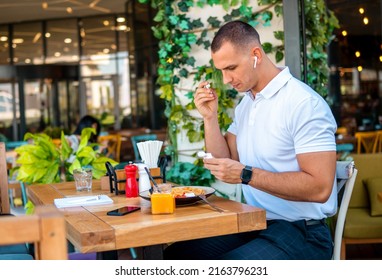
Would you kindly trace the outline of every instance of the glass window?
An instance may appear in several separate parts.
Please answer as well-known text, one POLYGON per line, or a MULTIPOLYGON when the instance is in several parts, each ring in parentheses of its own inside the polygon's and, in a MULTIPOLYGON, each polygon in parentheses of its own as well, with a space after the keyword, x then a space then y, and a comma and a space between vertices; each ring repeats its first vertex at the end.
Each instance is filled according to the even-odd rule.
POLYGON ((83 19, 80 23, 80 32, 82 49, 81 64, 81 75, 85 77, 116 74, 116 52, 117 48, 116 44, 115 17, 107 16, 109 17, 95 17, 83 19))
POLYGON ((332 10, 338 19, 340 27, 334 31, 335 39, 331 43, 331 50, 329 58, 331 69, 338 71, 338 74, 333 70, 331 80, 333 85, 331 94, 340 104, 338 111, 340 125, 346 127, 352 134, 358 130, 365 130, 382 129, 378 116, 382 116, 382 91, 380 85, 381 78, 379 73, 382 66, 382 58, 381 54, 382 46, 381 33, 382 35, 381 22, 381 1, 348 1, 350 5, 343 5, 342 1, 327 0, 328 9, 332 10), (371 122, 371 126, 366 124, 371 122))
POLYGON ((83 59, 89 59, 94 56, 98 55, 116 57, 112 55, 116 53, 116 41, 115 22, 114 17, 107 16, 109 17, 95 17, 83 19, 80 25, 80 34, 82 41, 83 54, 82 52, 83 59))
POLYGON ((8 26, 4 25, 2 26, 0 26, 0 64, 8 64, 10 63, 9 54, 9 41, 8 26))
POLYGON ((126 54, 128 46, 127 45, 127 32, 131 32, 131 28, 127 22, 128 20, 126 16, 127 15, 121 14, 123 15, 118 15, 116 21, 117 26, 116 31, 117 29, 118 42, 119 44, 118 49, 119 53, 123 53, 126 54))
POLYGON ((43 64, 43 51, 42 28, 42 22, 37 22, 35 23, 29 23, 15 24, 14 27, 12 46, 14 54, 13 60, 15 64, 43 64))
POLYGON ((78 63, 79 59, 79 48, 77 26, 77 19, 67 19, 63 20, 48 21, 46 27, 46 31, 45 35, 47 44, 47 52, 46 63, 78 63))

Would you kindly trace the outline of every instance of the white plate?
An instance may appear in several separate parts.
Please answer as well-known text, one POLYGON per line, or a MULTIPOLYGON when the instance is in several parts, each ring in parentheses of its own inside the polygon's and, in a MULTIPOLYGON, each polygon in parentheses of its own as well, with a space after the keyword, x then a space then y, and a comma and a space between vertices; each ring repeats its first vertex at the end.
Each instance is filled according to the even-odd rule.
MULTIPOLYGON (((186 205, 195 203, 200 200, 202 199, 194 195, 194 197, 176 198, 175 197, 176 205, 186 205)), ((188 187, 204 189, 205 191, 205 196, 207 197, 211 195, 215 192, 215 189, 211 187, 199 186, 177 186, 172 188, 179 188, 188 187)), ((141 197, 147 200, 150 200, 150 193, 147 189, 147 191, 144 191, 139 194, 140 196, 141 197)))

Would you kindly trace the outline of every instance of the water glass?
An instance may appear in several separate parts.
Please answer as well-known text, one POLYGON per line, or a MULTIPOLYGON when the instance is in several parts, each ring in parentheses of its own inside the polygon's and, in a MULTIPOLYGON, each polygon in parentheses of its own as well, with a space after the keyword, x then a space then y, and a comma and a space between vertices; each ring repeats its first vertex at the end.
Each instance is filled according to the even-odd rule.
POLYGON ((91 191, 92 187, 92 169, 88 168, 83 168, 81 169, 76 169, 73 171, 73 175, 75 182, 77 192, 78 191, 91 191))

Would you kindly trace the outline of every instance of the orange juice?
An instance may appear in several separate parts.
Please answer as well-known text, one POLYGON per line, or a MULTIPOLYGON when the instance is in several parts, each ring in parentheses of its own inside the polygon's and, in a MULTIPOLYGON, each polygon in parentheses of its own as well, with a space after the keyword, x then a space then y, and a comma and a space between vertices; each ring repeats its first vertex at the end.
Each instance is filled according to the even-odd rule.
POLYGON ((175 208, 175 199, 172 195, 171 193, 153 193, 151 196, 151 210, 152 214, 171 214, 174 212, 175 208))

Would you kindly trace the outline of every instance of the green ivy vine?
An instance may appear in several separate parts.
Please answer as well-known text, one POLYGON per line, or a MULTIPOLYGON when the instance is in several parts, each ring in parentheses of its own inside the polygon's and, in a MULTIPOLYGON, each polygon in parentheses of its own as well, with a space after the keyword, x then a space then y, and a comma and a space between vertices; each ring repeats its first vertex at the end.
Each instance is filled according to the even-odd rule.
MULTIPOLYGON (((172 156, 174 163, 178 162, 177 135, 180 130, 186 131, 190 143, 202 141, 204 137, 204 129, 202 120, 191 115, 190 110, 195 109, 193 98, 194 89, 186 89, 187 93, 185 95, 189 101, 187 105, 182 104, 179 97, 175 94, 175 90, 180 90, 179 83, 181 79, 193 75, 195 84, 202 80, 211 80, 217 91, 219 103, 218 113, 220 126, 223 132, 227 129, 232 120, 228 113, 234 106, 238 93, 234 90, 226 88, 222 82, 221 72, 215 69, 211 60, 208 65, 195 67, 195 59, 189 54, 193 45, 201 46, 208 51, 211 42, 207 32, 215 31, 226 22, 233 20, 243 20, 255 27, 259 25, 270 26, 275 13, 278 18, 283 15, 282 0, 257 0, 258 4, 264 8, 258 11, 254 11, 248 0, 138 0, 142 3, 149 3, 157 12, 154 20, 157 24, 152 27, 153 34, 159 41, 159 49, 158 53, 159 59, 157 83, 160 87, 161 96, 166 102, 165 114, 168 119, 169 145, 166 149, 166 153, 172 156), (223 22, 214 16, 208 17, 206 26, 200 19, 192 19, 187 15, 191 7, 204 7, 208 6, 221 5, 227 13, 223 18, 223 22)), ((308 84, 325 97, 327 90, 328 72, 325 49, 333 30, 338 24, 333 14, 326 10, 325 0, 305 0, 305 11, 307 31, 306 36, 309 44, 308 57, 308 84)), ((274 37, 281 42, 275 46, 267 41, 263 43, 264 52, 275 55, 275 61, 280 62, 284 57, 284 31, 274 31, 274 37)))

